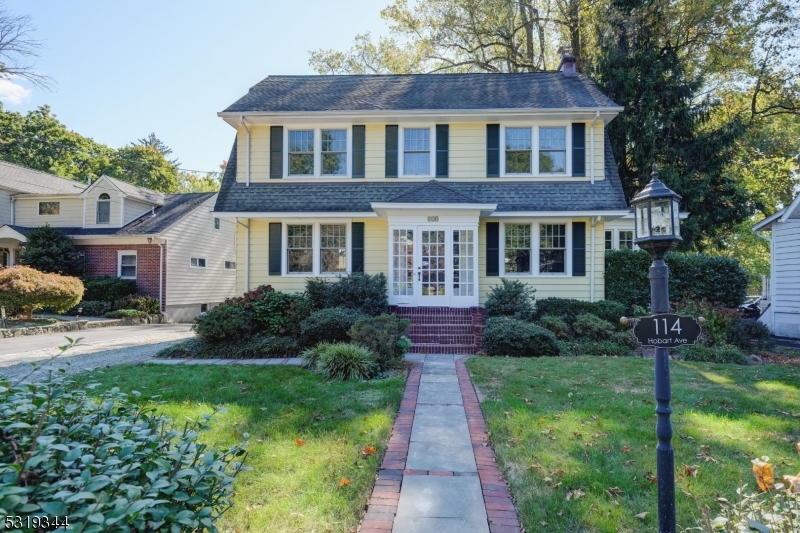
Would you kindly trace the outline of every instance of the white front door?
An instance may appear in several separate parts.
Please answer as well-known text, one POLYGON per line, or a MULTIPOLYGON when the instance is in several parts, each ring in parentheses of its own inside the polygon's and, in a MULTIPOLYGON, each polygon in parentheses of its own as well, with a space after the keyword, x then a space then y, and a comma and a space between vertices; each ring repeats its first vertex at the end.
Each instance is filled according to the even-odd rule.
POLYGON ((414 225, 390 226, 390 273, 389 288, 390 304, 408 306, 467 307, 478 306, 477 241, 477 226, 435 225, 414 225))

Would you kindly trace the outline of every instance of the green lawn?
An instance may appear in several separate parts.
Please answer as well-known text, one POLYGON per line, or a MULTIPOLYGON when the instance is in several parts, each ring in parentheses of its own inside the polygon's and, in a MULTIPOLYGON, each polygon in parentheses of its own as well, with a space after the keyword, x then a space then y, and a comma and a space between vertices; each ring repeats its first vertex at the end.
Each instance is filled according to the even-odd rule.
POLYGON ((223 404, 229 409, 217 417, 213 431, 202 434, 201 440, 214 444, 226 445, 241 440, 244 433, 251 435, 247 463, 254 470, 240 475, 236 482, 235 506, 218 523, 222 531, 251 532, 354 532, 367 502, 404 388, 404 378, 398 377, 364 383, 330 382, 297 367, 283 366, 236 366, 184 365, 178 366, 152 365, 118 366, 80 376, 80 382, 99 382, 106 387, 119 386, 125 393, 136 389, 146 395, 160 394, 165 401, 164 412, 179 424, 212 411, 212 405, 223 404), (363 453, 366 446, 377 448, 377 454, 363 453), (348 478, 352 483, 339 488, 341 478, 348 478))
MULTIPOLYGON (((471 358, 467 364, 477 390, 499 463, 507 478, 525 530, 574 533, 585 531, 620 532, 657 531, 657 494, 655 476, 655 425, 652 359, 590 357, 523 359, 471 358), (643 520, 635 516, 647 512, 643 520)), ((753 490, 756 486, 750 459, 766 455, 771 458, 777 477, 800 470, 795 444, 800 438, 800 367, 775 365, 741 366, 672 362, 673 415, 678 523, 683 528, 693 526, 704 505, 717 512, 717 495, 736 501, 736 488, 742 480, 753 490), (697 466, 696 477, 689 474, 697 466)))

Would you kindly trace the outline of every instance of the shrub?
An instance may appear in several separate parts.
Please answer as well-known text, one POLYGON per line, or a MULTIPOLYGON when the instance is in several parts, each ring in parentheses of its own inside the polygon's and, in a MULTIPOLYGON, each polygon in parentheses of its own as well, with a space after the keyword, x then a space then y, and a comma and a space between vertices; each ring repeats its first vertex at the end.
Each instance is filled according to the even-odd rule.
POLYGON ((211 342, 218 342, 239 339, 251 336, 256 332, 256 326, 253 311, 237 305, 224 305, 212 309, 207 312, 196 317, 193 327, 199 336, 211 342))
POLYGON ((387 280, 385 275, 381 273, 371 276, 363 273, 353 273, 339 278, 336 282, 331 283, 324 279, 308 279, 306 283, 306 293, 314 310, 337 307, 342 307, 359 310, 367 315, 376 316, 387 312, 388 306, 387 280))
POLYGON ((566 339, 570 338, 568 325, 561 319, 555 316, 545 315, 539 321, 540 325, 546 329, 554 333, 555 336, 559 339, 566 339))
POLYGON ((26 266, 16 266, 0 269, 0 304, 9 308, 22 308, 30 320, 34 309, 48 307, 60 313, 65 312, 76 305, 81 300, 84 290, 83 284, 78 278, 49 273, 45 273, 26 266))
MULTIPOLYGON (((704 299, 731 308, 736 308, 743 302, 746 295, 749 278, 745 269, 735 260, 730 258, 700 254, 673 253, 667 255, 665 259, 670 271, 670 300, 677 301, 686 298, 699 300, 704 299)), ((619 301, 628 307, 649 305, 650 299, 649 267, 652 261, 647 251, 623 249, 618 251, 607 251, 605 257, 605 294, 607 299, 619 301)))
POLYGON ((316 369, 329 379, 353 380, 360 381, 369 379, 375 376, 378 370, 374 354, 364 347, 343 343, 339 343, 331 345, 320 354, 316 369))
POLYGON ((84 254, 76 246, 73 240, 61 230, 47 225, 30 229, 26 237, 27 242, 22 245, 19 255, 19 263, 42 272, 59 274, 66 276, 80 277, 84 274, 85 268, 84 254))
POLYGON ((301 322, 310 315, 310 308, 308 299, 301 293, 284 293, 270 290, 261 292, 260 298, 251 300, 243 306, 252 309, 254 318, 260 330, 271 335, 286 335, 298 338, 301 333, 301 322))
POLYGON ((125 279, 107 276, 97 277, 85 278, 83 281, 85 289, 84 299, 88 301, 102 301, 110 303, 136 293, 137 289, 136 281, 131 279, 125 279))
POLYGON ((120 309, 116 310, 110 311, 103 315, 107 318, 115 319, 128 318, 147 318, 149 315, 145 312, 133 309, 120 309))
POLYGON ((563 343, 562 350, 565 354, 575 356, 594 356, 617 357, 627 357, 635 354, 632 348, 626 345, 617 343, 610 340, 602 340, 598 341, 588 340, 577 342, 569 342, 563 343))
POLYGON ((597 341, 607 340, 614 334, 614 326, 610 323, 592 314, 585 313, 577 316, 573 325, 576 336, 586 338, 597 341))
POLYGON ((770 349, 774 344, 771 338, 771 333, 768 327, 764 324, 755 319, 747 319, 741 318, 733 322, 726 333, 727 342, 743 350, 758 349, 770 349))
POLYGON ((521 357, 558 356, 560 351, 555 335, 546 329, 517 319, 502 317, 495 317, 489 319, 483 333, 483 347, 486 355, 493 355, 521 357))
POLYGON ((758 531, 763 532, 786 533, 797 531, 798 517, 800 513, 800 493, 795 490, 780 490, 785 486, 781 483, 776 483, 774 489, 764 493, 748 493, 745 484, 740 485, 737 490, 738 500, 734 503, 722 497, 717 498, 721 505, 720 514, 712 520, 707 507, 703 513, 703 517, 697 521, 699 527, 686 529, 686 531, 698 531, 703 533, 736 532, 758 531))
POLYGON ((107 312, 111 310, 111 304, 106 301, 100 301, 83 300, 79 304, 72 308, 67 313, 68 315, 77 316, 78 314, 78 308, 81 308, 81 316, 97 317, 101 317, 107 312))
POLYGON ((301 353, 302 363, 302 367, 314 370, 316 369, 321 355, 322 353, 332 346, 332 343, 326 342, 321 342, 315 346, 308 348, 301 353))
POLYGON ((410 348, 410 340, 405 336, 410 332, 411 324, 408 319, 398 319, 394 314, 384 314, 376 317, 366 317, 357 321, 349 331, 349 336, 353 343, 365 347, 375 354, 376 361, 382 370, 401 365, 405 352, 410 348))
POLYGON ((6 381, 0 388, 0 425, 3 437, 0 442, 0 505, 5 515, 56 515, 69 517, 70 531, 125 533, 133 531, 217 531, 214 523, 232 503, 235 477, 246 468, 242 464, 246 456, 243 444, 217 450, 197 442, 200 432, 208 429, 212 415, 206 415, 197 422, 181 422, 178 428, 158 410, 161 403, 140 398, 138 393, 127 396, 116 388, 100 393, 91 385, 82 390, 77 383, 58 377, 36 384, 9 385, 6 381))
POLYGON ((365 315, 358 310, 338 307, 319 310, 313 313, 301 322, 301 342, 307 346, 313 346, 323 341, 334 342, 349 342, 348 332, 353 325, 365 315))
POLYGON ((131 294, 115 301, 113 305, 114 310, 121 309, 132 309, 144 312, 149 315, 159 314, 161 309, 158 299, 153 297, 140 294, 131 294))
POLYGON ((678 351, 683 360, 688 361, 712 363, 722 363, 744 365, 749 364, 749 359, 743 352, 734 346, 727 345, 715 346, 705 346, 701 344, 696 344, 698 345, 681 347, 678 351))
POLYGON ((638 342, 633 334, 632 329, 628 331, 622 331, 616 332, 611 336, 610 341, 614 343, 628 348, 634 351, 638 346, 638 342))
POLYGON ((538 315, 540 318, 544 316, 555 316, 561 318, 570 325, 574 323, 578 315, 588 313, 596 316, 601 319, 606 321, 616 328, 621 329, 619 319, 625 315, 625 306, 621 303, 608 300, 604 300, 593 303, 581 300, 552 297, 538 300, 536 306, 538 315))
POLYGON ((677 313, 682 313, 689 314, 695 317, 705 317, 705 322, 701 329, 700 343, 709 346, 722 345, 726 344, 728 332, 735 322, 739 320, 738 311, 735 309, 728 308, 718 305, 714 305, 704 300, 699 301, 689 300, 672 303, 677 313))
POLYGON ((492 317, 504 316, 524 320, 529 320, 533 317, 535 310, 534 306, 536 290, 526 283, 516 280, 501 279, 501 284, 491 288, 484 306, 487 316, 492 317))
POLYGON ((210 342, 200 337, 188 339, 159 351, 156 356, 167 358, 176 358, 215 359, 219 358, 230 359, 243 359, 266 358, 288 357, 296 355, 301 351, 297 340, 291 337, 258 334, 253 336, 237 339, 232 339, 222 343, 210 342))

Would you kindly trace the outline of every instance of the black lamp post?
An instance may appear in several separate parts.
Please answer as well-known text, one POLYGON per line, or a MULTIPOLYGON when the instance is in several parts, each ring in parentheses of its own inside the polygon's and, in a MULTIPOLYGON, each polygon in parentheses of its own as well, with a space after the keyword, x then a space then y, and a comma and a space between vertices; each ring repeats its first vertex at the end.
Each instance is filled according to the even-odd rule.
MULTIPOLYGON (((649 252, 653 260, 649 275, 651 283, 651 306, 653 315, 669 312, 668 268, 664 261, 664 256, 681 242, 679 223, 679 201, 682 197, 661 183, 655 163, 653 165, 651 180, 641 192, 634 197, 631 203, 635 210, 635 222, 636 236, 634 243, 649 252)), ((674 451, 671 444, 672 430, 670 419, 671 410, 670 406, 671 392, 668 348, 655 347, 655 392, 657 420, 656 432, 658 440, 657 451, 659 533, 676 533, 674 474, 674 451)))

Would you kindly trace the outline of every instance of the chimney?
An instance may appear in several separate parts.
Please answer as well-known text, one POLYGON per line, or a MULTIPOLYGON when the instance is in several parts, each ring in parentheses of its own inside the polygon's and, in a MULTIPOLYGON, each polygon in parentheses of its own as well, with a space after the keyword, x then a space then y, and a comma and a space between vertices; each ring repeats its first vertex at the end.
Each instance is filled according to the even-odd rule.
POLYGON ((87 185, 91 185, 92 181, 91 176, 87 176, 87 185))
POLYGON ((576 59, 572 52, 571 47, 560 47, 558 51, 561 55, 561 61, 557 70, 568 76, 573 76, 577 75, 576 63, 576 59))

